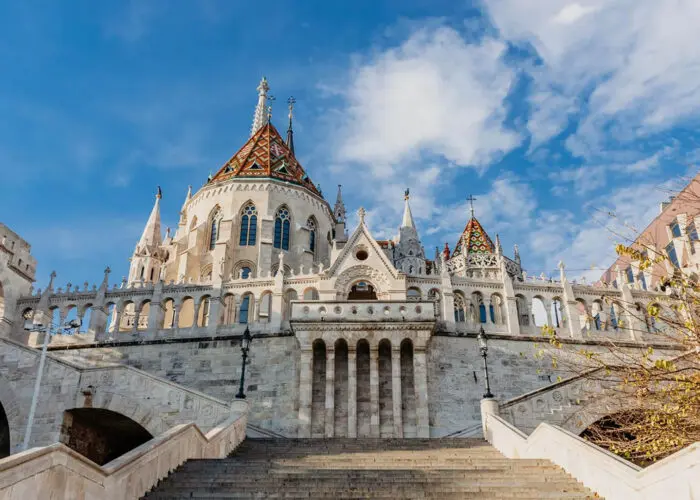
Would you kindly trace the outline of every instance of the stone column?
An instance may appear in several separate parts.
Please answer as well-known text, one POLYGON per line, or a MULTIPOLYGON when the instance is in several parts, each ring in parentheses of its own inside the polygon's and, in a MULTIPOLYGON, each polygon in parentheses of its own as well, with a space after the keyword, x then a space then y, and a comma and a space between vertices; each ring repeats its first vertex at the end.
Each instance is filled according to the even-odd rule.
POLYGON ((426 351, 423 349, 414 351, 414 381, 416 404, 417 438, 430 438, 429 423, 428 400, 427 371, 426 351))
POLYGON ((370 408, 371 412, 370 423, 370 437, 380 437, 379 418, 379 390, 378 367, 378 347, 375 345, 370 345, 370 352, 370 408))
POLYGON ((401 380, 400 353, 400 347, 392 345, 391 355, 392 379, 392 392, 393 414, 393 436, 396 438, 403 438, 402 415, 401 380))
POLYGON ((179 328, 179 316, 181 305, 180 303, 174 303, 173 308, 173 314, 172 329, 176 329, 179 328))
POLYGON ((132 333, 136 333, 138 329, 138 324, 140 317, 140 315, 141 311, 139 307, 138 309, 135 303, 134 304, 134 316, 132 328, 132 333))
POLYGON ((298 438, 311 438, 311 418, 312 396, 313 364, 313 352, 311 346, 305 346, 301 348, 300 365, 299 409, 298 438))
POLYGON ((191 333, 192 333, 198 328, 198 324, 199 314, 202 302, 201 298, 194 304, 193 320, 192 324, 190 328, 191 333))
POLYGON ((109 325, 106 325, 107 315, 103 307, 99 306, 92 306, 91 308, 90 321, 87 329, 88 333, 94 333, 96 342, 103 341, 105 338, 106 330, 109 325))
POLYGON ((218 297, 209 297, 209 322, 206 328, 208 335, 214 336, 216 333, 221 315, 221 308, 222 304, 221 297, 217 296, 218 297))
POLYGON ((551 311, 552 309, 552 301, 542 299, 542 303, 546 313, 546 317, 547 325, 553 327, 555 327, 552 317, 551 311))
POLYGON ((162 329, 164 312, 162 307, 162 303, 159 299, 157 302, 151 301, 149 308, 149 312, 147 330, 157 330, 162 329))
POLYGON ((356 351, 355 346, 348 345, 348 418, 348 437, 353 438, 357 438, 357 397, 356 393, 357 389, 356 372, 356 351))
POLYGON ((517 297, 508 297, 505 302, 506 310, 506 316, 508 329, 510 333, 514 335, 518 335, 521 333, 520 328, 520 318, 518 317, 517 302, 517 297))
MULTIPOLYGON (((119 334, 121 318, 121 310, 122 304, 115 304, 114 309, 114 314, 113 318, 114 324, 114 328, 113 332, 110 332, 115 336, 119 334)), ((107 325, 107 328, 110 328, 111 325, 107 325)))
POLYGON ((488 325, 492 325, 493 323, 491 317, 490 308, 491 304, 490 297, 483 297, 482 299, 484 307, 485 313, 485 320, 486 318, 485 324, 488 325))
POLYGON ((335 366, 335 358, 334 345, 331 344, 326 347, 326 382, 325 405, 325 437, 334 437, 334 390, 335 386, 334 382, 335 366))

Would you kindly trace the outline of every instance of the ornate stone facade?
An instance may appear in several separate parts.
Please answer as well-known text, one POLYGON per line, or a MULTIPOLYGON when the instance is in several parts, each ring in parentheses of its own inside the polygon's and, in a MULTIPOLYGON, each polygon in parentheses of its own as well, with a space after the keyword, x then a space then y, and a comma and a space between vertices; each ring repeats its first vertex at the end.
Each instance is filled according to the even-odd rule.
MULTIPOLYGON (((293 148, 257 110, 252 138, 199 190, 186 196, 175 233, 162 235, 160 219, 160 189, 142 235, 134 251, 128 276, 111 286, 109 267, 101 284, 55 287, 53 278, 46 290, 29 290, 35 264, 28 253, 28 246, 12 233, 23 254, 12 254, 3 237, 0 270, 6 306, 0 317, 0 331, 19 342, 36 347, 43 339, 22 329, 25 318, 44 325, 79 318, 82 324, 73 336, 54 335, 49 348, 53 357, 85 368, 71 394, 87 385, 104 386, 90 401, 108 410, 117 403, 159 432, 177 420, 169 417, 176 407, 178 418, 196 414, 205 428, 220 419, 226 405, 205 402, 207 397, 230 401, 237 391, 241 368, 240 337, 247 328, 253 335, 245 389, 251 404, 249 422, 260 431, 298 437, 420 437, 468 434, 479 429, 479 402, 482 392, 481 361, 474 337, 482 328, 492 339, 492 389, 506 400, 552 385, 557 370, 540 366, 533 356, 541 324, 550 324, 563 340, 595 345, 596 339, 612 337, 637 349, 655 341, 659 327, 617 304, 667 304, 667 296, 621 284, 618 288, 589 286, 568 281, 563 263, 559 279, 532 278, 523 270, 517 248, 512 259, 505 256, 497 237, 494 243, 472 213, 453 253, 447 248, 433 259, 427 259, 405 194, 403 219, 394 240, 376 241, 359 210, 359 225, 346 235, 344 205, 339 187, 333 210, 294 157, 293 148), (131 366, 153 375, 129 379, 114 364, 131 366), (131 407, 148 398, 148 419, 131 407), (164 379, 184 390, 172 393, 164 379)), ((54 414, 42 436, 58 436, 54 414)), ((57 413, 68 409, 68 403, 56 407, 57 413)), ((16 413, 12 401, 1 403, 16 413)))

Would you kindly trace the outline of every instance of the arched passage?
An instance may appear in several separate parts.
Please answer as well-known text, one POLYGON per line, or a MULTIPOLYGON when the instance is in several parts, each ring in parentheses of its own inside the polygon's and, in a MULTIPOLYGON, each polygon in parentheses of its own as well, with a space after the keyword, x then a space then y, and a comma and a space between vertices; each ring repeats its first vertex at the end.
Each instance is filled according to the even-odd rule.
POLYGON ((67 446, 99 465, 103 465, 146 442, 154 437, 143 426, 131 419, 117 412, 100 408, 75 408, 64 412, 64 417, 59 440, 67 446))
POLYGON ((10 431, 7 415, 3 406, 0 402, 0 459, 4 458, 10 455, 11 446, 10 431))

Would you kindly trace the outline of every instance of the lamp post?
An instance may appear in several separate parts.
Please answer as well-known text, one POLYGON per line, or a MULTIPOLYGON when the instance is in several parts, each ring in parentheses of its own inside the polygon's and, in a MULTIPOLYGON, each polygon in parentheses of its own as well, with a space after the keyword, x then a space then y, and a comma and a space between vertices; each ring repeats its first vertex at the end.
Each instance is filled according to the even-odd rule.
POLYGON ((244 388, 245 373, 246 363, 250 346, 250 343, 252 339, 248 325, 243 334, 241 343, 242 361, 241 377, 240 382, 239 390, 235 397, 235 398, 240 399, 245 399, 244 388))
POLYGON ((82 323, 80 319, 71 320, 62 326, 62 332, 51 324, 45 325, 39 323, 35 323, 30 319, 25 321, 24 330, 35 333, 44 333, 44 337, 42 349, 40 356, 39 365, 34 387, 33 395, 26 429, 22 446, 22 451, 26 451, 29 446, 36 409, 38 402, 41 382, 43 374, 48 345, 50 340, 51 334, 69 333, 73 330, 80 327, 82 323))
POLYGON ((486 391, 483 397, 490 399, 494 397, 490 390, 490 385, 488 372, 487 359, 488 348, 487 343, 487 339, 486 335, 482 326, 477 337, 478 342, 481 356, 483 359, 483 364, 485 376, 486 391))

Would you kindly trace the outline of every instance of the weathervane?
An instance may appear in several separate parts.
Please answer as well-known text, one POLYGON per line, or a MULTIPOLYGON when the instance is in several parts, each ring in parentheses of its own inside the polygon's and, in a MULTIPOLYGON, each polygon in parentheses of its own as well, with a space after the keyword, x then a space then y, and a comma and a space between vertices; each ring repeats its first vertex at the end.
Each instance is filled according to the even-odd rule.
POLYGON ((470 204, 470 210, 472 219, 474 216, 474 206, 473 202, 477 200, 474 196, 470 194, 467 200, 470 204))

